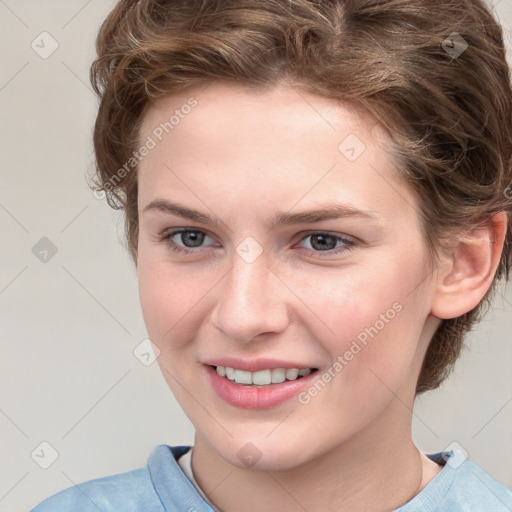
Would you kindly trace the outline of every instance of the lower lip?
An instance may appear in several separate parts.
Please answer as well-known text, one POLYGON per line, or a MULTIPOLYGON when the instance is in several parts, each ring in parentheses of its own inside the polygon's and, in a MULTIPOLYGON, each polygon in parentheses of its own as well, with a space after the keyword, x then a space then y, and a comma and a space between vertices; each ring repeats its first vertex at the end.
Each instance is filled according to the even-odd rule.
POLYGON ((213 388, 220 397, 229 404, 237 407, 249 409, 265 409, 277 406, 292 398, 305 388, 309 386, 316 377, 317 371, 311 373, 301 378, 294 381, 284 381, 283 383, 273 384, 259 388, 257 387, 238 384, 218 374, 215 368, 205 365, 206 372, 213 388))

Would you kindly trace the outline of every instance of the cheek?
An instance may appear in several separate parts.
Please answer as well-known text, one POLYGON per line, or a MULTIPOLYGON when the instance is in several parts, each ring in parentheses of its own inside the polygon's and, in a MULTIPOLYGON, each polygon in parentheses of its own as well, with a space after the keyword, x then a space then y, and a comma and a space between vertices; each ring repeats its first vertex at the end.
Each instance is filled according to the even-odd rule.
MULTIPOLYGON (((383 327, 383 320, 387 324, 397 316, 395 311, 401 307, 395 303, 403 304, 404 296, 400 286, 396 283, 393 268, 374 272, 359 269, 352 271, 348 269, 328 275, 322 274, 302 276, 298 275, 294 278, 290 276, 290 287, 303 303, 302 308, 309 308, 311 313, 306 317, 311 319, 309 323, 310 329, 317 334, 319 342, 324 339, 327 343, 336 345, 350 339, 359 338, 364 341, 368 329, 377 322, 380 331, 383 327), (379 319, 381 314, 385 320, 379 319), (386 279, 381 278, 385 275, 386 279)), ((345 348, 341 344, 340 349, 345 348)))
MULTIPOLYGON (((317 315, 307 315, 311 319, 308 328, 328 353, 333 363, 337 360, 339 364, 332 371, 337 375, 344 374, 340 380, 349 389, 358 387, 359 391, 365 388, 379 386, 378 376, 392 388, 396 388, 409 369, 416 350, 418 340, 424 323, 421 293, 411 293, 412 285, 419 277, 418 266, 411 263, 413 257, 408 261, 388 262, 385 267, 377 266, 364 272, 342 273, 329 279, 321 278, 315 280, 316 286, 308 284, 299 289, 308 307, 317 315)), ((297 290, 300 283, 296 282, 297 290)))
POLYGON ((153 342, 157 344, 162 351, 168 348, 170 339, 179 339, 184 327, 189 321, 195 307, 207 290, 203 280, 204 291, 201 287, 201 280, 182 271, 173 270, 169 263, 155 258, 148 258, 142 253, 139 258, 138 277, 140 302, 144 319, 149 336, 153 342))

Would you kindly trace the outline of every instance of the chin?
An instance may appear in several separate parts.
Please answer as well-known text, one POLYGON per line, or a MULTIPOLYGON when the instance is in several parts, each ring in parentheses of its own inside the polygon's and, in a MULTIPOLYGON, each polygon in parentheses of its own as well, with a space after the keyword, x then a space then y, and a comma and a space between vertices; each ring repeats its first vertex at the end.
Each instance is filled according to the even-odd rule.
POLYGON ((220 457, 233 466, 241 469, 265 471, 272 471, 287 470, 293 468, 302 464, 308 460, 308 454, 304 452, 304 446, 299 446, 276 436, 276 440, 265 439, 265 435, 258 438, 254 436, 245 436, 242 441, 242 436, 238 436, 222 446, 218 447, 214 445, 215 450, 220 457))

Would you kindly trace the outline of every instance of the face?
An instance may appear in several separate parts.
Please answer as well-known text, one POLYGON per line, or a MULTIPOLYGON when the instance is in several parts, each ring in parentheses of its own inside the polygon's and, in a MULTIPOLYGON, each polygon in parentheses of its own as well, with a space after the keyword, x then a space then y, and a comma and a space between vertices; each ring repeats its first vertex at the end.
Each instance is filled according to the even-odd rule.
POLYGON ((416 198, 397 174, 397 165, 385 149, 391 144, 380 124, 353 107, 282 85, 257 94, 244 88, 219 82, 161 99, 146 112, 139 140, 156 142, 139 164, 139 211, 138 274, 141 305, 149 336, 160 353, 158 359, 163 375, 199 435, 224 459, 235 466, 244 467, 243 451, 253 452, 260 468, 288 469, 376 432, 394 431, 409 420, 416 381, 427 342, 433 333, 429 308, 432 296, 426 247, 421 234, 416 198), (295 380, 278 381, 296 376, 294 368, 314 371, 295 380), (236 382, 260 382, 260 387, 236 382), (234 368, 234 373, 214 366, 234 368))

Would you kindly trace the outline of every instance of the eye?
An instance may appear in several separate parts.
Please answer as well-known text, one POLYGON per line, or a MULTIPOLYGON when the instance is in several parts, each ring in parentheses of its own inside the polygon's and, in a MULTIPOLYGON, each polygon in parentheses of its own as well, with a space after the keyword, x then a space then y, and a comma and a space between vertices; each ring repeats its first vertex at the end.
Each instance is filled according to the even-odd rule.
POLYGON ((340 253, 344 251, 351 250, 357 246, 356 240, 345 238, 341 236, 324 232, 315 232, 308 234, 301 239, 301 242, 310 239, 309 245, 312 249, 308 249, 308 252, 314 252, 316 257, 319 253, 327 253, 327 256, 340 253), (335 246, 339 243, 343 244, 338 247, 335 246))
MULTIPOLYGON (((325 232, 314 232, 308 234, 301 239, 301 243, 310 238, 309 247, 306 252, 313 253, 317 256, 321 253, 326 253, 326 256, 336 255, 344 251, 350 250, 357 246, 357 242, 351 239, 345 238, 341 236, 325 232), (340 242, 341 246, 336 247, 340 242)), ((177 253, 186 254, 199 253, 198 249, 201 249, 206 238, 211 238, 204 232, 200 230, 184 229, 169 232, 158 238, 158 240, 165 243, 170 250, 177 253)))
POLYGON ((193 230, 181 229, 164 234, 159 240, 166 243, 167 247, 174 252, 186 254, 199 252, 193 249, 195 248, 200 248, 205 238, 210 238, 207 234, 199 230, 193 230), (179 242, 184 244, 183 246, 178 243, 179 242))

